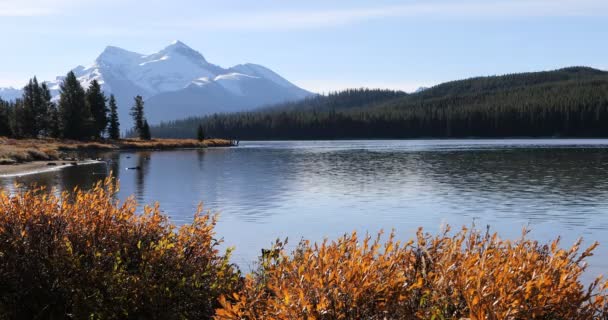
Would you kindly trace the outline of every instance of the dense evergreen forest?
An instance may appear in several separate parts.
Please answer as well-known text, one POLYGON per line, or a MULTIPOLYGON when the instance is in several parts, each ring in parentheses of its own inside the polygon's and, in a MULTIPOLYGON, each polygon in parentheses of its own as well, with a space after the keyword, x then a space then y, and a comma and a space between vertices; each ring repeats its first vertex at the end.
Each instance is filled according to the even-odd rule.
MULTIPOLYGON (((73 72, 69 72, 61 85, 59 100, 54 103, 49 89, 45 83, 39 83, 36 77, 32 78, 23 89, 23 94, 21 98, 11 102, 0 99, 0 136, 15 138, 58 138, 83 140, 120 139, 120 124, 118 116, 116 101, 113 95, 107 98, 103 92, 99 83, 94 79, 87 88, 83 88, 73 72)), ((138 134, 140 138, 147 140, 151 137, 149 127, 144 115, 143 97, 137 96, 134 103, 131 114, 135 123, 133 131, 138 134)))
POLYGON ((608 137, 608 72, 585 67, 573 67, 553 71, 482 77, 444 83, 415 94, 383 90, 355 89, 265 108, 254 111, 229 114, 218 114, 170 122, 151 127, 152 134, 156 136, 178 138, 196 136, 199 127, 203 128, 207 136, 224 137, 247 140, 260 139, 316 139, 405 138, 510 137, 608 137))

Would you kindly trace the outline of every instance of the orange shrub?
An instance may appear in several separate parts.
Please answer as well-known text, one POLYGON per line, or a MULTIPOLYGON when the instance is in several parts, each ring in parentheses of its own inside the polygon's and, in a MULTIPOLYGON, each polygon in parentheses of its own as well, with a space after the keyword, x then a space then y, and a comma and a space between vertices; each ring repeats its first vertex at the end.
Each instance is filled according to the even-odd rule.
POLYGON ((569 250, 558 249, 558 239, 549 245, 542 245, 526 238, 526 233, 516 242, 500 240, 496 235, 483 234, 473 230, 464 229, 451 237, 447 231, 441 235, 433 237, 418 230, 417 239, 403 244, 395 240, 392 233, 384 243, 379 236, 373 241, 369 236, 360 241, 356 233, 344 236, 333 242, 325 241, 319 244, 302 241, 290 256, 285 253, 283 244, 279 242, 261 257, 259 270, 246 277, 244 286, 239 292, 221 297, 222 308, 216 311, 216 319, 481 319, 593 319, 606 317, 606 284, 599 286, 599 279, 585 289, 579 280, 585 268, 583 260, 590 255, 595 245, 580 253, 578 242, 569 250))
POLYGON ((0 193, 0 319, 204 319, 212 316, 220 295, 235 291, 241 280, 237 269, 229 263, 229 252, 222 256, 217 249, 219 241, 214 238, 215 217, 207 214, 197 214, 192 224, 176 229, 159 210, 158 205, 146 207, 143 214, 135 214, 137 204, 131 199, 121 204, 113 198, 115 191, 112 180, 108 179, 88 192, 76 190, 71 194, 54 195, 40 189, 8 195, 0 193))

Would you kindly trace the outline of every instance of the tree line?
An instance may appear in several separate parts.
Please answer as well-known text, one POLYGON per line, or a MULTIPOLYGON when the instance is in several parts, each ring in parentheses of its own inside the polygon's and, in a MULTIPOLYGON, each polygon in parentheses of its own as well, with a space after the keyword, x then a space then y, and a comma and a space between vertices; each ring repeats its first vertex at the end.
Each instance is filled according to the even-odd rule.
POLYGON ((345 91, 324 96, 317 96, 300 102, 281 105, 256 111, 227 114, 217 114, 164 123, 151 128, 153 135, 164 137, 192 137, 199 126, 203 127, 207 135, 227 137, 244 140, 263 139, 337 139, 398 138, 535 137, 608 137, 608 72, 582 67, 574 67, 553 71, 476 78, 445 83, 415 94, 361 89, 345 91))
MULTIPOLYGON (((118 107, 114 95, 106 96, 97 80, 93 80, 85 90, 73 72, 69 72, 60 86, 60 93, 58 101, 54 102, 49 88, 45 82, 39 83, 36 77, 32 78, 23 89, 22 97, 14 101, 5 101, 0 98, 0 135, 15 138, 54 138, 84 140, 96 140, 108 138, 114 140, 120 139, 120 123, 118 115, 118 107)), ((142 96, 137 96, 130 113, 134 121, 134 129, 140 138, 149 140, 151 136, 149 126, 144 114, 144 104, 142 96)))

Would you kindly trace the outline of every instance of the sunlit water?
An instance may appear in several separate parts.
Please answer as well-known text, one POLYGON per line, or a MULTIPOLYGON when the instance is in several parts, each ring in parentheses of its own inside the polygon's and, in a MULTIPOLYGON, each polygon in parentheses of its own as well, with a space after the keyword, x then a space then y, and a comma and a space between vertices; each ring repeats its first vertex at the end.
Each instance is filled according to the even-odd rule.
POLYGON ((516 239, 525 225, 530 227, 534 239, 547 240, 562 236, 564 245, 569 245, 579 237, 603 243, 591 261, 590 274, 602 274, 608 265, 608 140, 420 140, 416 141, 322 141, 300 142, 242 142, 240 147, 194 150, 146 152, 125 152, 101 155, 113 163, 68 168, 61 171, 0 180, 0 185, 10 189, 15 181, 24 184, 36 183, 66 191, 77 185, 88 186, 115 170, 121 183, 120 199, 133 195, 142 203, 148 204, 159 201, 163 210, 178 224, 190 222, 199 201, 207 208, 222 215, 216 231, 227 245, 236 247, 234 261, 246 270, 255 262, 261 248, 268 247, 274 239, 289 237, 291 245, 303 238, 314 240, 330 239, 354 230, 373 233, 395 229, 399 238, 410 239, 419 226, 436 233, 446 223, 455 227, 474 224, 483 230, 487 224, 504 237, 516 239), (125 170, 138 165, 142 170, 125 170))

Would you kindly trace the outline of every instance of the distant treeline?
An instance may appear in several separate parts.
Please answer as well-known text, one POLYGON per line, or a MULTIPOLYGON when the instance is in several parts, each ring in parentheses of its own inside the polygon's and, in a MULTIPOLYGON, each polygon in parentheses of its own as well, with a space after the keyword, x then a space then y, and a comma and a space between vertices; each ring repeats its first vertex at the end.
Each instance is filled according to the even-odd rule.
MULTIPOLYGON (((11 102, 0 99, 0 136, 15 138, 39 138, 43 137, 85 140, 106 138, 115 139, 120 139, 120 124, 117 111, 117 105, 114 96, 106 97, 97 81, 93 80, 87 88, 83 88, 73 72, 69 72, 60 87, 60 96, 57 103, 52 100, 51 92, 45 83, 39 83, 36 77, 32 78, 23 89, 23 94, 21 98, 11 102)), ((140 138, 150 139, 149 127, 144 115, 143 97, 137 96, 131 113, 134 123, 134 130, 139 133, 140 138)))
POLYGON ((473 78, 445 83, 415 94, 384 90, 355 89, 311 98, 298 102, 279 105, 254 111, 229 114, 218 114, 164 123, 150 129, 155 136, 170 137, 195 137, 198 127, 202 126, 208 136, 219 136, 246 140, 257 139, 315 139, 402 138, 513 137, 608 137, 608 72, 585 67, 574 67, 553 71, 473 78))

